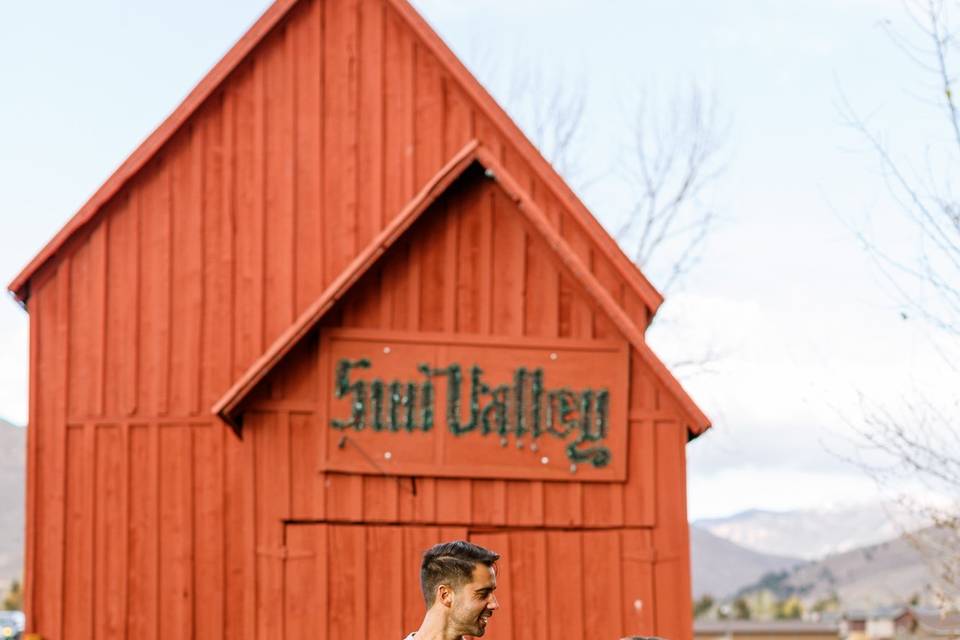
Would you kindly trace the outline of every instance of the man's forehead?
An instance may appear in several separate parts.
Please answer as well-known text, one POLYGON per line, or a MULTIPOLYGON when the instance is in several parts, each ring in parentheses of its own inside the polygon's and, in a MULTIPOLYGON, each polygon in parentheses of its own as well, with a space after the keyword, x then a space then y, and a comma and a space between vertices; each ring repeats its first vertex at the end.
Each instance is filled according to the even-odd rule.
POLYGON ((475 589, 481 589, 491 587, 496 588, 496 572, 494 567, 478 564, 474 569, 472 577, 471 586, 475 589))

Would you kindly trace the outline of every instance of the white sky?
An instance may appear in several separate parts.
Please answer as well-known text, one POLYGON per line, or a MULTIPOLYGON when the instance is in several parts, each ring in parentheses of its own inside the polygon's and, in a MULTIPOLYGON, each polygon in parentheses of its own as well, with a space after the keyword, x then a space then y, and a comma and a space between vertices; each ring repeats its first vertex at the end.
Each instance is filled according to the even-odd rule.
MULTIPOLYGON (((916 97, 935 95, 879 25, 906 26, 900 3, 892 0, 734 0, 486 1, 420 0, 415 4, 468 65, 482 66, 484 55, 524 63, 533 59, 546 74, 581 85, 588 96, 586 127, 591 172, 611 173, 622 150, 620 130, 625 105, 640 86, 667 92, 694 82, 713 89, 731 122, 728 166, 713 196, 723 216, 723 225, 711 239, 701 266, 667 303, 649 339, 665 361, 676 361, 712 346, 725 354, 710 373, 686 381, 687 388, 716 424, 711 433, 690 445, 690 517, 718 516, 749 508, 788 509, 873 498, 874 487, 860 472, 827 451, 847 451, 845 420, 858 418, 857 392, 894 400, 917 386, 947 399, 949 378, 930 348, 925 330, 903 319, 847 226, 867 224, 899 251, 910 251, 912 239, 898 226, 872 154, 844 124, 837 107, 842 95, 886 133, 892 145, 917 154, 925 150, 917 140, 934 139, 936 110, 916 97)), ((189 91, 267 6, 263 0, 145 3, 93 0, 82 3, 13 3, 0 10, 0 276, 8 282, 189 91)), ((0 415, 22 424, 27 418, 27 317, 11 302, 0 305, 0 415)), ((612 229, 624 207, 623 192, 602 179, 581 194, 598 217, 612 229)))

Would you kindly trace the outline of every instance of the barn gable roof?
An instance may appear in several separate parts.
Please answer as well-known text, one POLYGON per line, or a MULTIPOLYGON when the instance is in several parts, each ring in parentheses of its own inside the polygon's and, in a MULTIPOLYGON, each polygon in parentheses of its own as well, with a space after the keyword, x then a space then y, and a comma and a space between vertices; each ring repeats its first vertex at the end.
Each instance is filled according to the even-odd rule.
MULTIPOLYGON (((301 0, 277 0, 200 82, 180 105, 127 159, 48 243, 9 284, 8 288, 20 302, 26 302, 30 294, 30 283, 33 276, 63 248, 72 236, 98 219, 106 204, 128 184, 187 122, 209 97, 213 95, 234 71, 301 0)), ((494 124, 504 137, 529 164, 562 204, 574 217, 595 245, 610 258, 621 279, 636 292, 652 316, 664 299, 606 232, 564 181, 529 141, 511 119, 406 0, 385 0, 406 22, 423 44, 429 48, 450 75, 474 101, 477 106, 494 124)))
POLYGON ((624 336, 657 378, 677 401, 688 417, 690 434, 695 437, 710 427, 710 422, 646 343, 641 331, 550 223, 542 210, 492 153, 474 139, 452 157, 421 191, 412 198, 403 209, 300 316, 236 381, 211 410, 239 432, 239 414, 243 401, 254 389, 344 296, 411 227, 422 214, 435 202, 475 163, 484 168, 487 177, 495 180, 517 206, 533 229, 543 237, 547 244, 589 297, 611 320, 619 332, 624 336))

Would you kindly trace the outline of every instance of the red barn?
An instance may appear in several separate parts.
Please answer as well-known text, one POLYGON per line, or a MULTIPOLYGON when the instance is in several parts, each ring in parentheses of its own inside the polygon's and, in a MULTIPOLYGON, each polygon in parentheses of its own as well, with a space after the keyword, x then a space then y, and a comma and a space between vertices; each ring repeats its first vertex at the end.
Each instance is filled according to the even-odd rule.
POLYGON ((692 637, 684 447, 710 424, 646 344, 643 335, 662 298, 501 110, 405 0, 278 0, 174 112, 119 169, 9 286, 31 314, 26 603, 29 630, 49 640, 84 638, 399 638, 417 626, 424 610, 416 579, 420 551, 440 539, 468 538, 499 551, 503 609, 491 624, 491 638, 618 638, 630 634, 657 634, 679 640, 692 637))

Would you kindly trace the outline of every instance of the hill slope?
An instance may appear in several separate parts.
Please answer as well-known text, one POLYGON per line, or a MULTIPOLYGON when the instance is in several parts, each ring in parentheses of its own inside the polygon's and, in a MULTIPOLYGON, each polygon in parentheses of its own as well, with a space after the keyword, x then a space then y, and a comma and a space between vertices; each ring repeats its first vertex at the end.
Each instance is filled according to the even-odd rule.
POLYGON ((0 462, 0 591, 3 591, 12 579, 21 579, 24 559, 23 552, 24 541, 26 440, 26 429, 0 419, 0 451, 2 455, 0 462))
POLYGON ((803 560, 793 557, 764 554, 746 548, 712 534, 708 531, 693 524, 690 528, 691 544, 691 561, 694 599, 709 594, 717 598, 723 598, 758 580, 766 573, 779 571, 803 564, 803 560))
POLYGON ((828 556, 822 560, 805 563, 780 575, 768 575, 756 584, 746 589, 746 594, 765 588, 772 589, 780 598, 797 593, 809 604, 836 594, 845 609, 869 609, 881 606, 908 603, 912 597, 919 597, 922 603, 932 603, 932 592, 930 586, 934 580, 934 573, 924 557, 910 541, 902 536, 889 541, 828 556))

